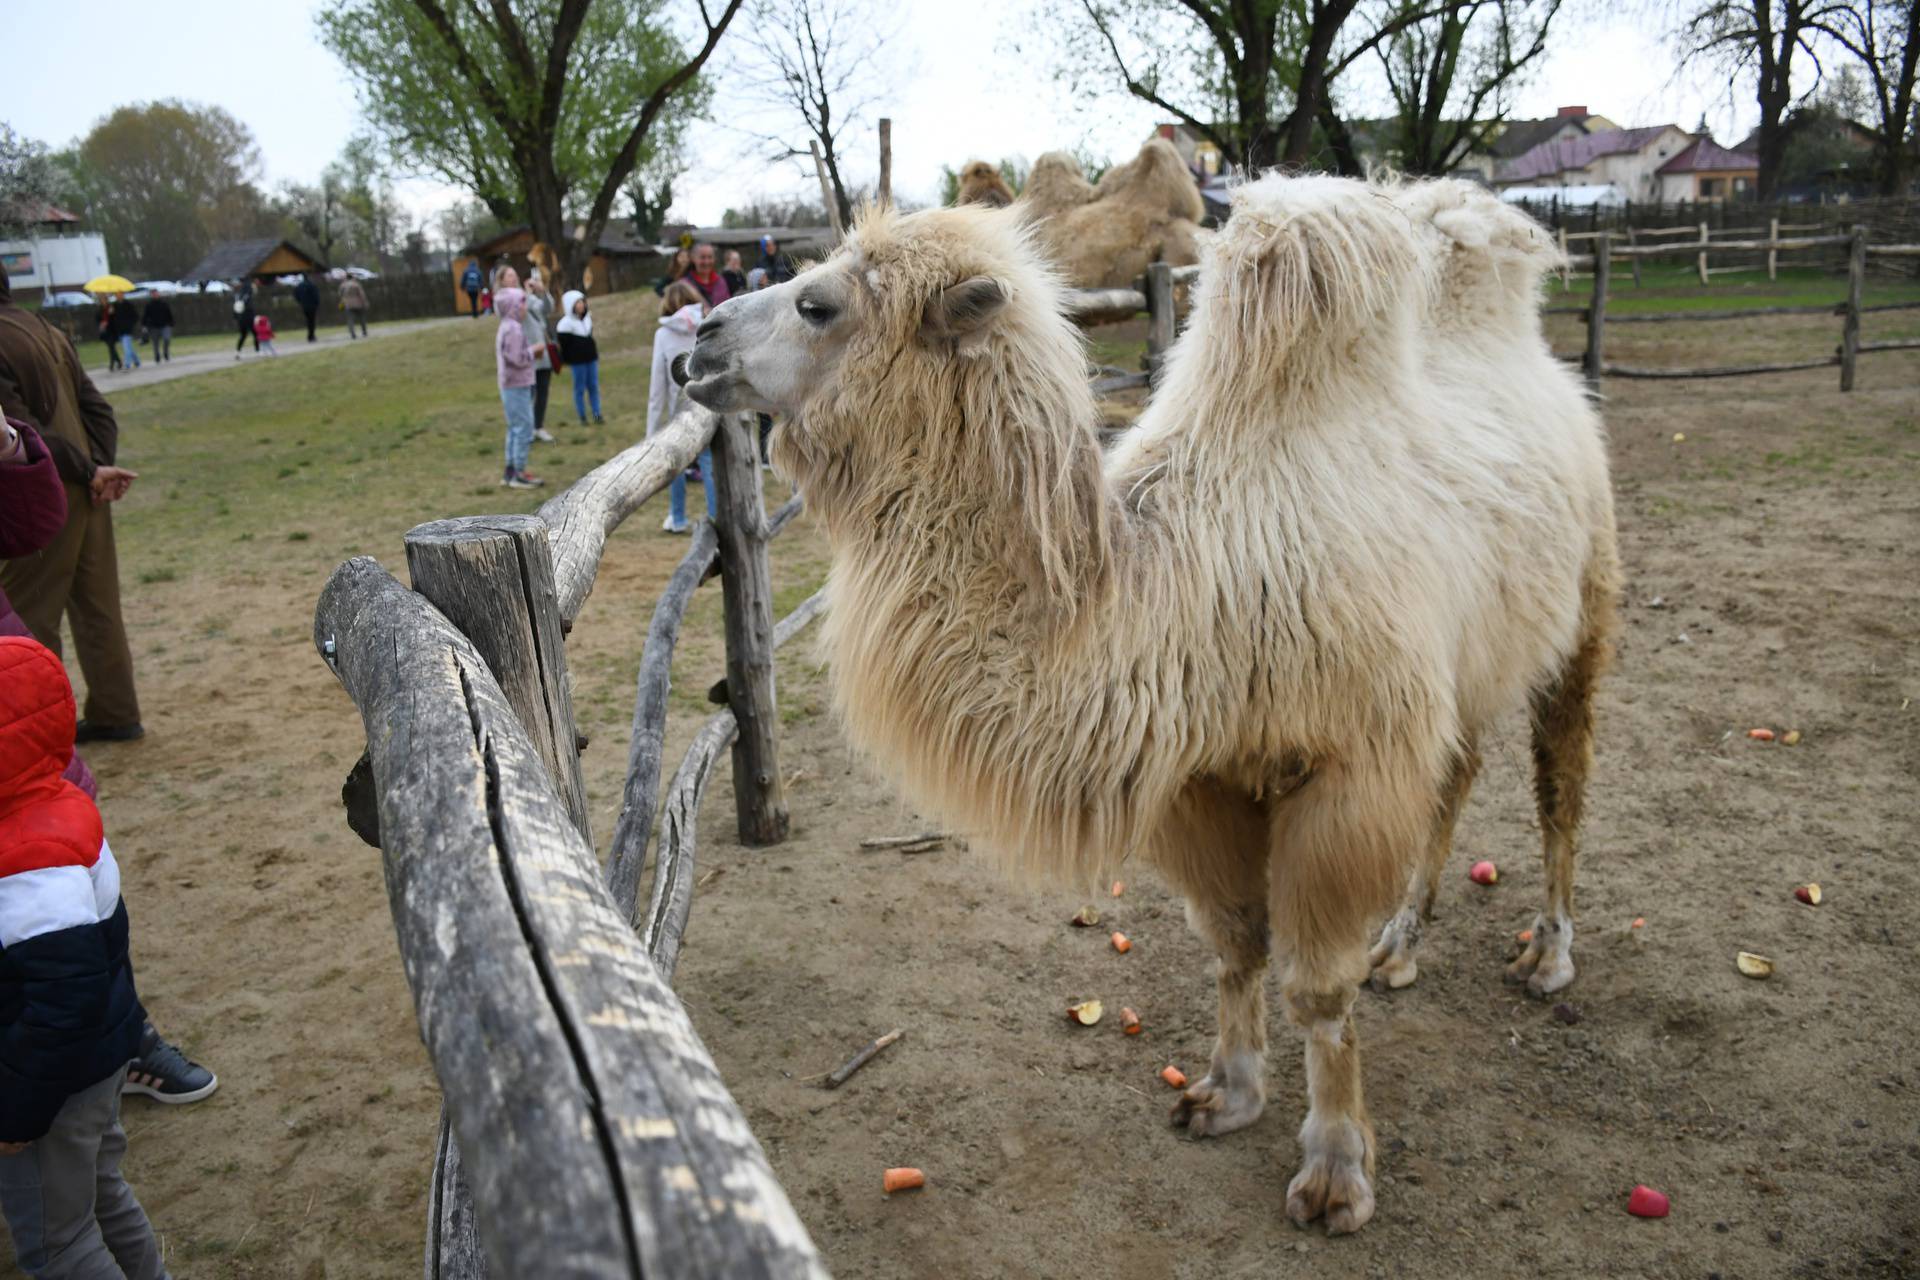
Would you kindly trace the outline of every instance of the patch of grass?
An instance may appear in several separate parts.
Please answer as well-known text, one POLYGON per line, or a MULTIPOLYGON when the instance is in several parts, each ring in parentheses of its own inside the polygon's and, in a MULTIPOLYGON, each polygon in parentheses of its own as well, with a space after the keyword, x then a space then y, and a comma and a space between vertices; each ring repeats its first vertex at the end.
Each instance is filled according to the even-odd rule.
POLYGON ((287 541, 292 542, 305 542, 309 540, 311 535, 308 531, 298 530, 288 532, 286 536, 287 541))
POLYGON ((169 566, 141 571, 138 575, 138 581, 143 584, 171 583, 177 580, 177 571, 169 566))
MULTIPOLYGON (((1642 284, 1635 286, 1629 266, 1619 262, 1613 264, 1608 303, 1608 314, 1636 314, 1782 306, 1805 306, 1843 303, 1847 290, 1845 271, 1830 271, 1815 267, 1783 267, 1774 281, 1767 280, 1763 269, 1714 277, 1708 285, 1700 285, 1691 262, 1642 262, 1642 284)), ((1883 279, 1869 276, 1863 295, 1864 305, 1920 300, 1920 281, 1883 279)), ((1592 297, 1592 279, 1576 279, 1564 290, 1555 276, 1547 280, 1543 301, 1547 306, 1586 305, 1592 297)), ((1869 317, 1867 322, 1876 324, 1880 317, 1869 317)))

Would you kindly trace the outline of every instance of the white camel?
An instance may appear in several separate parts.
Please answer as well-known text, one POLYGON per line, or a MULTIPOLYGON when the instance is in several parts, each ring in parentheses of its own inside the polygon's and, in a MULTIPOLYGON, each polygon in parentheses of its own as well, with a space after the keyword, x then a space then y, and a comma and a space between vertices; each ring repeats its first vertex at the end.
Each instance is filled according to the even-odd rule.
POLYGON ((1463 183, 1371 187, 1347 179, 1268 177, 1239 190, 1230 222, 1207 246, 1190 322, 1150 406, 1109 457, 1100 456, 1080 334, 1062 317, 1060 291, 1017 213, 970 208, 867 215, 835 256, 787 284, 725 303, 706 320, 689 368, 694 399, 713 408, 784 414, 773 451, 824 523, 834 554, 825 634, 837 703, 851 734, 917 801, 945 814, 1016 869, 1086 882, 1129 854, 1150 858, 1187 897, 1192 925, 1219 950, 1220 1029, 1210 1069, 1176 1104, 1174 1120, 1199 1136, 1246 1127, 1264 1108, 1264 973, 1272 944, 1287 1018, 1305 1031, 1308 1108, 1286 1212, 1346 1233, 1372 1216, 1373 1135, 1364 1107, 1351 1004, 1369 968, 1368 931, 1414 885, 1372 958, 1387 985, 1411 979, 1415 925, 1473 775, 1478 735, 1509 707, 1531 707, 1548 888, 1530 946, 1513 971, 1544 993, 1569 982, 1573 845, 1590 758, 1593 688, 1608 651, 1618 573, 1606 456, 1596 415, 1541 339, 1535 290, 1556 253, 1538 227, 1463 183))

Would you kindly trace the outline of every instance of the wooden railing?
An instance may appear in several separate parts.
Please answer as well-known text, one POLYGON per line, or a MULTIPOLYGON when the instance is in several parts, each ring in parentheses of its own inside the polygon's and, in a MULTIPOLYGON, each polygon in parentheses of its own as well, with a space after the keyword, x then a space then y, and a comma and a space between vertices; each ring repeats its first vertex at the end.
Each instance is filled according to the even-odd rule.
POLYGON ((361 712, 368 750, 344 789, 354 828, 381 846, 395 929, 424 1040, 445 1097, 426 1236, 428 1277, 825 1276, 824 1266, 670 984, 693 893, 695 817, 721 750, 732 743, 736 808, 744 842, 784 839, 772 680, 773 650, 822 609, 817 594, 775 629, 765 544, 799 505, 764 518, 753 424, 689 406, 667 428, 610 460, 530 516, 470 517, 422 524, 406 537, 411 590, 368 557, 346 561, 329 580, 316 610, 315 643, 361 712), (563 637, 591 588, 607 536, 712 442, 720 516, 701 526, 657 605, 642 659, 624 802, 604 871, 591 842, 563 637), (660 768, 672 650, 688 600, 716 568, 722 579, 727 637, 726 708, 699 731, 667 794, 647 911, 636 912, 660 768))
POLYGON ((1544 313, 1579 315, 1586 327, 1586 344, 1579 361, 1590 385, 1597 388, 1602 378, 1685 379, 1728 377, 1839 366, 1841 391, 1854 389, 1858 356, 1868 353, 1920 349, 1920 338, 1869 342, 1861 340, 1861 316, 1867 312, 1920 309, 1920 301, 1863 306, 1864 281, 1869 257, 1920 257, 1920 244, 1869 245, 1863 228, 1856 227, 1847 235, 1715 242, 1714 249, 1765 252, 1845 245, 1848 256, 1847 296, 1838 303, 1807 306, 1766 307, 1608 316, 1613 261, 1698 253, 1698 244, 1612 246, 1610 232, 1593 232, 1594 252, 1569 258, 1568 264, 1590 268, 1594 281, 1591 301, 1585 307, 1547 307, 1544 313), (1677 368, 1647 368, 1606 363, 1604 352, 1607 324, 1726 320, 1786 314, 1831 314, 1842 318, 1841 342, 1831 355, 1768 363, 1677 368))

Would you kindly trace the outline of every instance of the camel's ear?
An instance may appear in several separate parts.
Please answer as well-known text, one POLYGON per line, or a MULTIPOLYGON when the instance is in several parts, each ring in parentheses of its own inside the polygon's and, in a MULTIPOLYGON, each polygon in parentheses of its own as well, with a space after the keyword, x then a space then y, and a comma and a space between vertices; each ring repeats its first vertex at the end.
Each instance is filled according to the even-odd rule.
POLYGON ((1006 285, 991 276, 975 276, 940 290, 926 305, 921 328, 922 339, 930 344, 958 342, 963 350, 975 344, 1010 299, 1010 293, 1006 285))

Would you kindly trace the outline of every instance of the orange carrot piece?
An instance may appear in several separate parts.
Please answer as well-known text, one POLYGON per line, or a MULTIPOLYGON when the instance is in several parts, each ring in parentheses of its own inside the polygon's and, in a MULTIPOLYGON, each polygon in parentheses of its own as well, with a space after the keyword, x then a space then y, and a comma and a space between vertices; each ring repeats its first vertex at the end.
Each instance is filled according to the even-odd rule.
POLYGON ((1632 922, 1631 927, 1635 929, 1639 929, 1644 927, 1645 923, 1644 917, 1636 917, 1632 922))
POLYGON ((1167 1085, 1175 1089, 1184 1089, 1188 1083, 1186 1075, 1176 1066, 1168 1065, 1160 1072, 1160 1076, 1167 1085))
POLYGON ((1753 740, 1765 742, 1772 742, 1775 738, 1775 732, 1769 728, 1760 727, 1747 730, 1747 737, 1753 740))
POLYGON ((1131 1007, 1123 1007, 1121 1011, 1121 1025, 1124 1035, 1139 1035, 1142 1029, 1139 1017, 1131 1007))
POLYGON ((921 1169, 908 1167, 886 1168, 883 1177, 883 1192, 887 1194, 924 1187, 926 1180, 925 1174, 921 1169))
POLYGON ((1518 941, 1522 943, 1530 943, 1533 937, 1533 932, 1530 928, 1518 932, 1516 936, 1518 941))
POLYGON ((1110 941, 1116 952, 1123 954, 1131 950, 1132 943, 1123 933, 1116 931, 1111 934, 1110 941))
POLYGON ((1116 898, 1122 896, 1126 887, 1123 881, 1117 880, 1112 883, 1111 892, 1111 896, 1116 898))

